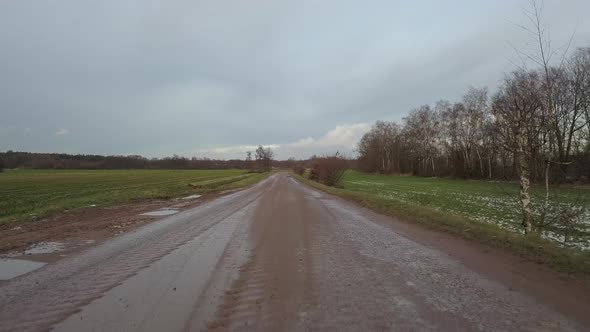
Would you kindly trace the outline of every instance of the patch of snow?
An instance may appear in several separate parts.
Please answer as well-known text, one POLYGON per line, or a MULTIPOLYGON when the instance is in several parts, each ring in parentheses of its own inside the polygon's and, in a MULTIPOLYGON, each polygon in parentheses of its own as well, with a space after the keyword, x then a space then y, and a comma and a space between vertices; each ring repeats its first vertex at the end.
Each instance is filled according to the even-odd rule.
POLYGON ((62 251, 65 250, 65 244, 60 242, 41 242, 31 246, 24 251, 24 254, 29 255, 40 254, 44 254, 62 251))
POLYGON ((347 183, 359 185, 366 186, 383 186, 385 185, 384 183, 365 181, 347 181, 347 183))
POLYGON ((174 209, 169 209, 165 208, 163 209, 157 210, 144 213, 140 214, 143 216, 163 216, 175 214, 179 212, 178 210, 174 209))
POLYGON ((196 199, 201 197, 201 195, 195 194, 193 195, 187 196, 182 198, 183 200, 187 200, 196 199))

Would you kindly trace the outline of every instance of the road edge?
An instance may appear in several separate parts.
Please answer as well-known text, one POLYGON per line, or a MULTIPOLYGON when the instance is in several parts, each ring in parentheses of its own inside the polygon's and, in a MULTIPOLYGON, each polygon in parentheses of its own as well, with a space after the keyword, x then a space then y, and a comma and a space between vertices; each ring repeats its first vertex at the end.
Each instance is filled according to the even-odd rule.
POLYGON ((408 205, 397 208, 383 206, 377 200, 340 188, 326 186, 291 172, 292 177, 301 183, 323 192, 337 196, 381 214, 395 218, 401 222, 420 225, 428 229, 445 233, 495 249, 499 249, 508 254, 514 255, 535 263, 546 265, 557 272, 569 274, 576 274, 590 282, 590 254, 567 248, 560 247, 549 241, 536 236, 524 236, 510 232, 492 224, 484 224, 464 217, 452 215, 423 206, 419 208, 408 205))

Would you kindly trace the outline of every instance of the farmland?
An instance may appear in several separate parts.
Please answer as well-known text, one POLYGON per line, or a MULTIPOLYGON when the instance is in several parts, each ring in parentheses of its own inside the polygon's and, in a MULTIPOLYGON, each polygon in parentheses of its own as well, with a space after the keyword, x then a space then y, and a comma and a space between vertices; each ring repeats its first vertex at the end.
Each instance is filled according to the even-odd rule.
MULTIPOLYGON (((356 172, 348 172, 345 176, 342 184, 345 190, 373 201, 377 204, 388 208, 404 210, 424 209, 438 211, 450 215, 463 217, 471 221, 497 225, 504 229, 515 232, 522 232, 520 221, 521 216, 518 198, 518 185, 514 183, 491 181, 460 180, 403 176, 385 176, 373 175, 356 172)), ((584 249, 590 249, 590 189, 586 188, 564 187, 550 190, 550 205, 557 208, 547 213, 549 218, 556 218, 552 214, 566 207, 577 211, 575 220, 576 230, 569 234, 568 242, 576 247, 584 249)), ((543 237, 559 242, 564 240, 563 229, 556 225, 546 227, 543 237)), ((533 203, 543 202, 545 193, 543 187, 532 187, 533 203)), ((536 218, 541 216, 541 203, 534 205, 536 218)))
POLYGON ((239 170, 40 170, 18 169, 0 173, 0 223, 44 216, 48 214, 65 210, 91 206, 102 206, 147 199, 166 199, 191 194, 236 188, 257 182, 267 175, 258 173, 254 174, 239 170), (190 187, 189 183, 195 185, 196 189, 190 187))

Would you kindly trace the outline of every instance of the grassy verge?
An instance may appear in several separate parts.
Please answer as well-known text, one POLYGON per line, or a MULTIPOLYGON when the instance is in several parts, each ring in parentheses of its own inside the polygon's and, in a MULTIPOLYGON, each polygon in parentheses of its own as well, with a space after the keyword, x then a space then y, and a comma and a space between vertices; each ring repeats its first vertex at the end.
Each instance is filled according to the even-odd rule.
POLYGON ((148 199, 166 199, 193 194, 201 194, 244 187, 257 182, 267 177, 269 173, 247 173, 242 170, 7 170, 0 174, 0 223, 38 218, 61 211, 90 206, 104 206, 148 199), (201 186, 197 189, 192 189, 189 184, 201 186))
POLYGON ((492 247, 502 249, 538 263, 546 264, 562 272, 579 273, 590 277, 590 253, 570 248, 564 248, 553 242, 537 236, 524 236, 500 227, 494 224, 479 222, 464 216, 446 213, 438 209, 405 201, 388 198, 367 192, 355 191, 345 188, 328 187, 300 176, 292 175, 298 180, 319 190, 351 200, 380 213, 394 217, 401 221, 419 224, 435 230, 452 234, 470 240, 474 240, 492 247))
POLYGON ((263 180, 272 174, 271 172, 267 172, 263 173, 252 173, 246 174, 242 176, 231 179, 231 181, 227 181, 223 183, 218 183, 212 190, 216 192, 219 191, 230 190, 244 188, 257 183, 263 180))

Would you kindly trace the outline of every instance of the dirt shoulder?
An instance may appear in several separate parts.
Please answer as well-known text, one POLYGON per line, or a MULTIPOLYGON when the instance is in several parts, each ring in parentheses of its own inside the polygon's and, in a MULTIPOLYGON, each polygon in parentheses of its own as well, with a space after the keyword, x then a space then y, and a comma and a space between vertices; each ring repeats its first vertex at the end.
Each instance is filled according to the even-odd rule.
MULTIPOLYGON (((350 197, 336 194, 330 191, 334 198, 357 206, 360 210, 365 209, 369 215, 373 215, 373 220, 401 235, 416 242, 441 252, 472 270, 507 287, 510 292, 523 293, 555 310, 572 316, 585 324, 590 324, 590 319, 587 314, 590 307, 590 277, 582 273, 564 272, 539 260, 532 259, 517 252, 511 251, 509 247, 494 247, 475 238, 469 238, 432 228, 424 224, 405 221, 367 206, 360 201, 350 197)), ((321 190, 323 188, 313 185, 312 188, 321 190)))
POLYGON ((168 214, 156 215, 143 215, 144 213, 158 211, 164 209, 171 209, 180 212, 221 196, 251 187, 272 173, 264 173, 256 176, 251 176, 240 178, 221 179, 213 184, 203 184, 204 187, 188 196, 163 199, 139 199, 135 201, 101 206, 89 206, 56 213, 36 219, 18 220, 0 223, 0 258, 22 258, 44 262, 53 262, 71 254, 101 243, 108 239, 134 229, 142 225, 165 218, 168 214))
POLYGON ((170 209, 181 211, 194 207, 235 190, 230 190, 222 192, 206 194, 199 197, 189 197, 164 200, 147 200, 104 207, 91 207, 75 209, 37 220, 12 222, 0 224, 0 257, 26 257, 30 259, 47 262, 52 262, 93 245, 99 244, 110 238, 132 230, 142 225, 162 219, 167 215, 157 216, 142 215, 147 212, 158 211, 170 209), (60 249, 45 253, 41 250, 30 250, 33 246, 48 243, 60 243, 60 249))
POLYGON ((590 324, 590 319, 587 314, 590 304, 590 278, 585 275, 559 271, 545 264, 533 261, 500 248, 491 247, 483 243, 458 237, 454 235, 429 229, 416 224, 400 222, 390 223, 381 224, 417 242, 445 253, 450 257, 459 261, 466 267, 502 284, 507 286, 511 292, 520 292, 526 294, 553 309, 575 317, 586 324, 590 324))
POLYGON ((582 277, 590 280, 590 253, 560 246, 550 241, 537 236, 525 236, 500 228, 495 225, 477 222, 465 217, 450 214, 424 206, 401 204, 394 206, 389 206, 379 199, 369 195, 365 195, 340 188, 329 187, 296 175, 292 176, 302 183, 322 191, 339 197, 387 216, 393 217, 403 222, 420 226, 432 230, 452 235, 478 245, 482 245, 489 249, 496 249, 536 264, 546 265, 557 271, 567 274, 577 274, 582 277))

